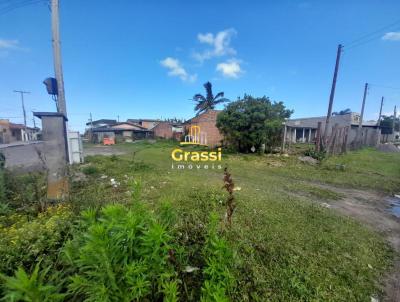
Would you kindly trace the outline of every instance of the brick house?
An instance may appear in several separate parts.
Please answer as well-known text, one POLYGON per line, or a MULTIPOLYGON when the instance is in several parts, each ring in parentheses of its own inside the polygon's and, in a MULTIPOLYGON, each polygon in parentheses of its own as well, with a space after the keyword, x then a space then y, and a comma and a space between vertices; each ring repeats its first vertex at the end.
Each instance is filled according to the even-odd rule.
POLYGON ((223 139, 223 135, 221 134, 216 126, 217 117, 221 110, 207 110, 207 111, 199 115, 192 118, 184 123, 185 133, 189 131, 190 126, 199 126, 201 133, 206 133, 207 141, 207 145, 210 147, 214 147, 220 145, 223 139))
POLYGON ((150 130, 151 129, 157 125, 160 121, 159 119, 128 119, 127 122, 135 124, 140 125, 140 126, 150 130))
POLYGON ((154 126, 151 130, 153 131, 155 137, 169 139, 181 140, 180 139, 183 133, 183 126, 180 124, 173 123, 169 122, 159 122, 158 124, 154 126))

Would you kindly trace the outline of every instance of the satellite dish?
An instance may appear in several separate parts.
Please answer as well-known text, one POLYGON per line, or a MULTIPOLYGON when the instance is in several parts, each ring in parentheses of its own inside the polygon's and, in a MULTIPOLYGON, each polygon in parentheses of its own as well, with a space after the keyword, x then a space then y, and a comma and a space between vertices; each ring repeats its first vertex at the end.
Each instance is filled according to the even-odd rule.
POLYGON ((46 87, 46 89, 48 93, 49 94, 55 96, 53 95, 58 95, 57 79, 50 77, 44 80, 43 83, 46 87))

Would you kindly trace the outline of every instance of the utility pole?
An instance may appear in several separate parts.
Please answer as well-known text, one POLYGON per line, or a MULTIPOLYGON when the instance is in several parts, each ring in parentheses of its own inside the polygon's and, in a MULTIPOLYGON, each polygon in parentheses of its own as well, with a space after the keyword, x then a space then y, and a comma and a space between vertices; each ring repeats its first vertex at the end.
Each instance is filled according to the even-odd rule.
POLYGON ((379 115, 378 122, 378 126, 380 126, 381 122, 382 112, 384 100, 384 98, 382 95, 381 102, 379 115))
POLYGON ((337 76, 340 62, 341 54, 343 47, 340 43, 338 46, 336 60, 335 66, 334 73, 331 90, 329 100, 328 110, 326 120, 323 139, 324 145, 325 147, 327 143, 327 139, 329 128, 330 118, 332 114, 332 110, 335 92, 336 86, 337 76))
POLYGON ((379 115, 377 124, 378 128, 378 136, 377 143, 379 146, 381 139, 381 124, 382 112, 384 100, 384 98, 382 95, 380 108, 379 115))
POLYGON ((356 144, 359 144, 359 147, 361 147, 361 138, 362 128, 363 118, 365 106, 366 97, 368 90, 368 83, 366 83, 364 89, 363 99, 362 104, 361 112, 359 121, 359 125, 358 129, 357 134, 356 144))
POLYGON ((92 114, 90 111, 90 121, 89 119, 90 123, 91 128, 93 128, 93 123, 92 114))
POLYGON ((62 66, 61 57, 60 40, 59 25, 59 0, 51 0, 51 13, 52 33, 52 37, 53 53, 55 76, 57 81, 58 93, 58 112, 64 114, 65 117, 67 117, 66 103, 65 96, 64 87, 62 66))
POLYGON ((395 125, 397 112, 397 108, 395 104, 394 108, 394 112, 393 119, 392 127, 393 139, 395 138, 395 125))
POLYGON ((24 101, 24 94, 28 94, 31 93, 27 91, 15 90, 13 91, 16 93, 20 93, 21 96, 22 108, 24 120, 24 134, 23 141, 24 139, 24 142, 27 137, 27 130, 26 113, 24 101))

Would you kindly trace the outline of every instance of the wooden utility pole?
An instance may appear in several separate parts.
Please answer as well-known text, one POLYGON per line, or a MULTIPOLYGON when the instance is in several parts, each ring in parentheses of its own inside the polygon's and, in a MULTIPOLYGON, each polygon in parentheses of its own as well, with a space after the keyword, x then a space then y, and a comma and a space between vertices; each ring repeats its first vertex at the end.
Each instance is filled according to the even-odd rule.
POLYGON ((379 115, 377 124, 378 128, 378 133, 377 137, 378 136, 377 142, 378 146, 380 144, 381 136, 381 127, 380 129, 381 124, 382 112, 384 100, 384 98, 382 95, 380 108, 379 115))
POLYGON ((61 56, 60 42, 59 25, 59 0, 51 0, 51 13, 52 33, 52 37, 53 53, 55 76, 57 81, 58 95, 58 112, 64 114, 65 117, 67 117, 67 113, 65 95, 64 89, 63 74, 61 56))
POLYGON ((13 91, 16 93, 20 93, 21 97, 22 108, 24 120, 24 135, 23 140, 24 142, 27 135, 27 130, 26 113, 24 101, 24 94, 28 94, 31 93, 27 91, 15 90, 13 91))
POLYGON ((324 133, 323 138, 324 146, 326 146, 330 120, 330 118, 332 114, 332 110, 335 92, 336 86, 337 78, 339 67, 340 62, 341 54, 343 47, 340 43, 338 46, 336 60, 333 79, 332 84, 329 100, 328 109, 326 120, 324 133))
POLYGON ((364 89, 363 99, 362 104, 360 117, 359 121, 359 125, 357 133, 356 144, 359 146, 357 147, 361 147, 361 141, 362 127, 364 111, 365 107, 365 103, 368 90, 368 83, 366 83, 364 89))
POLYGON ((395 133, 394 135, 395 131, 395 124, 397 112, 397 108, 398 107, 394 106, 394 110, 393 119, 392 127, 393 139, 395 138, 395 133))

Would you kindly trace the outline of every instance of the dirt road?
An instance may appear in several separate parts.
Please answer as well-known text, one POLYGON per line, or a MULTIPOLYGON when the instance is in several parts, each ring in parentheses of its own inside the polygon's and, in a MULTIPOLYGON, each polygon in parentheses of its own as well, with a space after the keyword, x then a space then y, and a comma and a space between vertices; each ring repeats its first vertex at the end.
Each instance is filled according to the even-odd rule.
POLYGON ((396 217, 391 210, 391 205, 390 198, 380 193, 364 190, 338 188, 332 186, 317 184, 318 186, 343 194, 344 198, 334 201, 325 201, 325 205, 329 205, 329 207, 337 210, 345 215, 350 216, 358 220, 381 233, 387 240, 396 252, 396 257, 394 265, 392 269, 387 275, 385 279, 385 296, 383 301, 399 302, 400 300, 400 218, 396 217))

